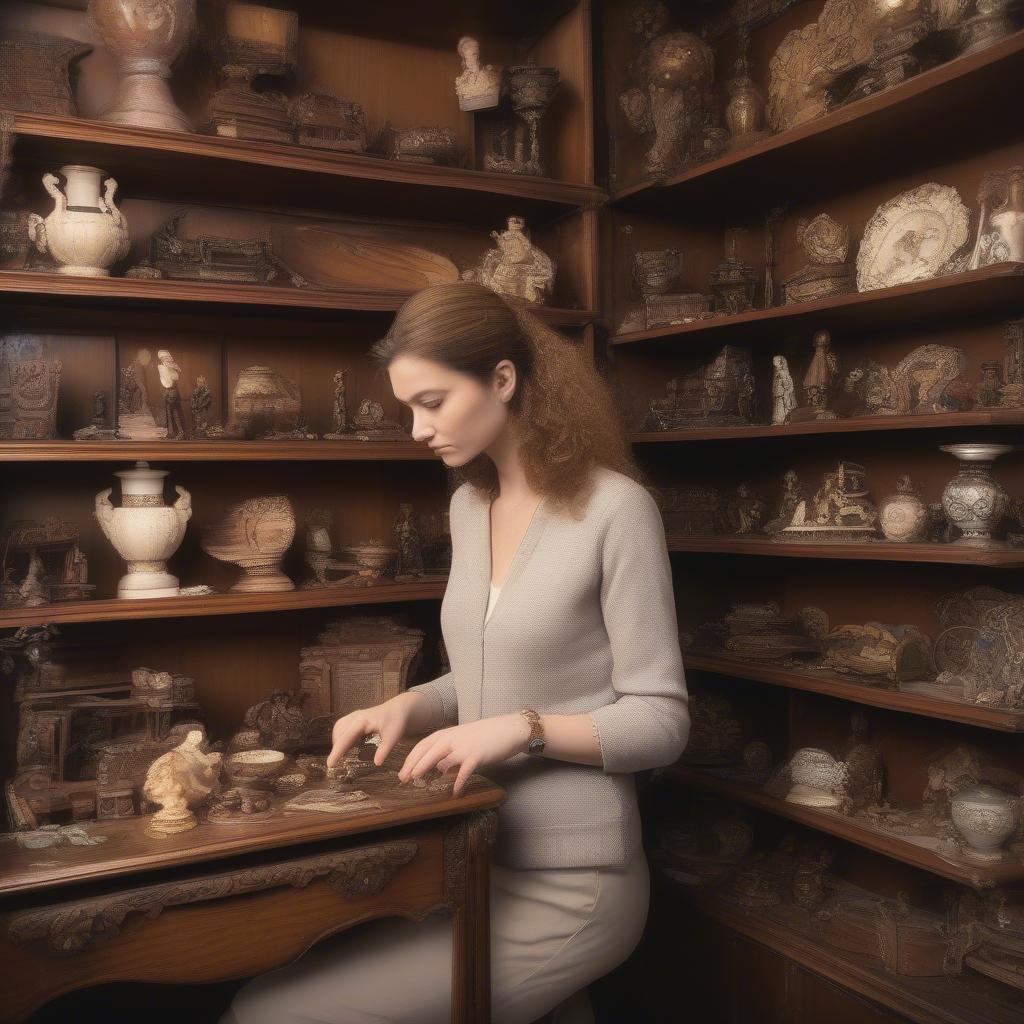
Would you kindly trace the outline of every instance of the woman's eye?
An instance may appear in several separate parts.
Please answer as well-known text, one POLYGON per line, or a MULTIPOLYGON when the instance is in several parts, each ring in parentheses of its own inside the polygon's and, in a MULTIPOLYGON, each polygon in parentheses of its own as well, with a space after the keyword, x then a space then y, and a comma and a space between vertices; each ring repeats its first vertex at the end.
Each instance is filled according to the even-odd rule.
POLYGON ((440 407, 441 402, 439 399, 434 401, 421 403, 424 405, 425 409, 426 408, 432 409, 440 407))

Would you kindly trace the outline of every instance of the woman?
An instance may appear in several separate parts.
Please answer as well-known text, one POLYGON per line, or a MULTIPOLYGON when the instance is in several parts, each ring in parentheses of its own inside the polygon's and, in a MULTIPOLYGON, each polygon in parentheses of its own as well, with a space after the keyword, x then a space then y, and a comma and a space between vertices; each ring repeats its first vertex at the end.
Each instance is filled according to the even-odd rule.
MULTIPOLYGON (((380 732, 379 765, 404 734, 426 734, 408 753, 399 774, 404 784, 432 769, 456 773, 452 794, 459 796, 476 770, 507 789, 492 853, 491 894, 492 1007, 494 1024, 529 1024, 561 1004, 556 1021, 593 1020, 584 987, 625 960, 640 940, 647 914, 650 888, 632 772, 674 763, 687 743, 689 720, 668 553, 659 509, 641 482, 610 396, 587 356, 530 313, 476 284, 456 283, 425 288, 402 305, 388 334, 372 351, 389 372, 393 393, 413 411, 412 433, 466 478, 451 499, 452 566, 440 617, 451 670, 384 703, 343 716, 334 726, 331 765, 367 733, 380 732)), ((402 919, 375 922, 322 943, 296 963, 242 987, 225 1022, 447 1022, 450 1018, 450 919, 436 915, 419 923, 402 919)))

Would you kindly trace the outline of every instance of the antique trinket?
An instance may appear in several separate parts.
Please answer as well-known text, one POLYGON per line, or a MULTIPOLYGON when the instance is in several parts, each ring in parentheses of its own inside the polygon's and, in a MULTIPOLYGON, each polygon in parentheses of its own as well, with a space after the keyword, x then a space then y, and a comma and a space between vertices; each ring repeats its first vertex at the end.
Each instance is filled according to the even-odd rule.
POLYGON ((509 216, 506 230, 490 232, 496 247, 486 251, 478 267, 463 273, 463 279, 476 281, 500 295, 521 299, 531 303, 545 303, 550 297, 555 275, 555 263, 549 256, 532 243, 523 217, 509 216))
POLYGON ((196 0, 89 0, 88 13, 105 43, 117 59, 120 76, 111 105, 99 116, 106 121, 168 131, 188 132, 192 130, 189 120, 175 104, 168 85, 172 65, 189 43, 195 32, 196 0))
POLYGON ((483 157, 484 170, 504 173, 543 176, 546 172, 546 157, 541 143, 540 124, 545 112, 552 102, 559 84, 560 74, 557 68, 539 66, 531 56, 524 64, 510 67, 507 72, 509 95, 513 112, 525 125, 525 135, 518 125, 505 126, 495 125, 490 127, 488 145, 483 157))
POLYGON ((962 443, 940 446, 941 450, 955 456, 960 462, 958 475, 946 485, 942 495, 942 504, 948 523, 959 530, 962 535, 952 543, 969 546, 989 546, 993 543, 992 532, 997 529, 1008 506, 1009 498, 1002 486, 991 475, 992 463, 999 457, 1015 450, 1014 446, 1008 445, 977 443, 962 443))
POLYGON ((502 68, 491 64, 480 65, 480 44, 474 37, 464 36, 458 40, 457 49, 462 65, 462 70, 455 80, 455 90, 458 97, 459 109, 463 111, 473 111, 495 108, 499 102, 502 83, 502 68))
POLYGON ((879 207, 866 225, 857 256, 857 287, 859 291, 893 287, 903 284, 932 278, 959 269, 953 260, 968 241, 970 216, 955 187, 930 182, 896 196, 879 207))
POLYGON ((797 225, 797 242, 803 249, 807 263, 802 269, 786 278, 782 285, 784 305, 825 298, 855 291, 854 267, 847 261, 849 246, 849 230, 824 212, 809 221, 802 218, 797 225))
POLYGON ((233 593, 273 593, 294 590, 296 585, 281 571, 281 561, 294 539, 295 529, 294 510, 285 495, 270 495, 246 500, 233 506, 219 526, 205 528, 201 544, 204 551, 216 559, 238 565, 243 569, 243 576, 230 588, 233 593))

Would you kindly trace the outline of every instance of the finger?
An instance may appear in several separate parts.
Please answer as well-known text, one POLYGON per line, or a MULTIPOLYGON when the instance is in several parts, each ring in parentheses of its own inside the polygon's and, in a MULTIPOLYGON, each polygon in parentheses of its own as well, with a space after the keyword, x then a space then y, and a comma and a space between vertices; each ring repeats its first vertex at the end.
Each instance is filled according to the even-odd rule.
POLYGON ((332 768, 339 762, 345 753, 349 750, 369 731, 368 722, 365 718, 359 718, 345 725, 335 736, 332 749, 327 759, 327 767, 332 768))
POLYGON ((431 742, 435 741, 437 733, 431 733, 416 743, 406 756, 402 766, 399 770, 399 778, 404 782, 410 767, 418 758, 431 742))
POLYGON ((408 778, 419 778, 428 771, 443 757, 452 752, 451 743, 443 739, 439 739, 427 749, 411 767, 408 773, 408 778))
POLYGON ((476 769, 478 762, 471 760, 467 760, 462 765, 456 778, 452 791, 453 796, 460 796, 468 784, 470 778, 476 769))
POLYGON ((381 732, 381 739, 374 757, 374 764, 378 766, 382 765, 387 757, 390 753, 401 737, 401 728, 396 726, 385 730, 381 732))

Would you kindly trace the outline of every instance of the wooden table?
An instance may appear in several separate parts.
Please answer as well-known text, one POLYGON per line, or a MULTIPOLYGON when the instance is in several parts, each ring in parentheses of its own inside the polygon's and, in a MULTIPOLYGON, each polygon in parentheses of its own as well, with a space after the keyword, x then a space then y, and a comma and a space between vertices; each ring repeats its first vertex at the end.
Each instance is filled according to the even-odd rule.
POLYGON ((403 785, 372 792, 383 809, 343 817, 322 811, 276 812, 270 819, 239 825, 214 825, 203 820, 192 831, 156 839, 145 835, 146 817, 88 823, 91 833, 109 837, 102 845, 25 849, 10 837, 0 844, 0 957, 4 978, 0 1020, 21 1021, 55 996, 94 984, 115 981, 202 983, 252 975, 289 963, 319 939, 365 921, 393 915, 418 920, 435 911, 450 913, 453 927, 453 1022, 481 1024, 490 1020, 489 903, 489 846, 496 834, 497 812, 506 792, 476 775, 463 794, 411 792, 403 785))

